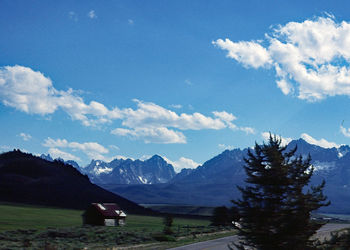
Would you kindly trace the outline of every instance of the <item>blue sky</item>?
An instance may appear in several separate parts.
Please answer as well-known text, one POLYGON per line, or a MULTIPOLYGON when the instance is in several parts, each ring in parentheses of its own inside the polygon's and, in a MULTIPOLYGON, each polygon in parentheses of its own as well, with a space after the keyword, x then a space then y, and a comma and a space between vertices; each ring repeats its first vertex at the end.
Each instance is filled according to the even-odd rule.
POLYGON ((111 160, 116 157, 146 158, 154 154, 164 156, 179 169, 183 167, 195 167, 228 148, 252 146, 255 141, 262 142, 268 131, 282 136, 287 141, 301 137, 309 142, 326 147, 350 144, 350 98, 350 14, 348 1, 212 1, 32 1, 0 0, 0 7, 0 132, 0 152, 18 148, 36 154, 49 153, 55 157, 75 160, 83 166, 93 159, 111 160))

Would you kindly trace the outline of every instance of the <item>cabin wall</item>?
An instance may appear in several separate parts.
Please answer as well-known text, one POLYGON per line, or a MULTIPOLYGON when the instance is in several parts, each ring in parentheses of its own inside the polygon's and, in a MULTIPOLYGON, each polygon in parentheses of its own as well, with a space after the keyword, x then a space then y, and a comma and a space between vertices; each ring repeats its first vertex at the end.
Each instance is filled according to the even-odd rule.
POLYGON ((95 207, 91 206, 86 210, 82 216, 84 225, 91 225, 110 226, 121 226, 125 225, 125 217, 116 217, 118 216, 110 217, 104 217, 95 207))
POLYGON ((107 226, 116 226, 118 223, 116 219, 104 219, 104 225, 107 226))

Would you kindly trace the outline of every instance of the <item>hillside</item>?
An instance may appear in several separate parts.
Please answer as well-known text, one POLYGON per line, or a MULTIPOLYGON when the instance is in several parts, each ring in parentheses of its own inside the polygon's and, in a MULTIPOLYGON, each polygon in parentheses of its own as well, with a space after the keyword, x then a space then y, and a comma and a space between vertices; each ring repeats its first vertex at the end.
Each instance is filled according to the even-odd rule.
POLYGON ((87 176, 82 174, 75 168, 60 161, 48 161, 38 157, 15 150, 15 151, 4 153, 0 155, 0 201, 24 203, 67 208, 84 209, 92 202, 114 202, 119 204, 122 208, 128 212, 137 213, 149 213, 150 211, 141 207, 134 203, 118 195, 112 193, 94 184, 92 184, 87 176))

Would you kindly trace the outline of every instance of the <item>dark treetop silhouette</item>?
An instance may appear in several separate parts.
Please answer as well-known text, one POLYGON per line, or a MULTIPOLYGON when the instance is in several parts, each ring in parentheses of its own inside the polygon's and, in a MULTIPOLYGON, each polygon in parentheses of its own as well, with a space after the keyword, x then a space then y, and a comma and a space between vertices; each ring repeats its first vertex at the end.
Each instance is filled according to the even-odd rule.
POLYGON ((239 234, 244 240, 244 244, 252 246, 260 249, 311 249, 313 244, 310 237, 322 226, 311 219, 311 212, 323 206, 329 205, 326 196, 323 195, 324 181, 319 185, 308 187, 313 171, 313 167, 310 163, 311 157, 304 159, 300 156, 295 156, 296 148, 289 150, 281 146, 281 140, 275 136, 270 136, 268 143, 261 145, 256 144, 253 152, 249 150, 244 168, 247 176, 245 187, 238 187, 241 193, 241 199, 233 201, 237 208, 241 217, 239 230, 239 234))

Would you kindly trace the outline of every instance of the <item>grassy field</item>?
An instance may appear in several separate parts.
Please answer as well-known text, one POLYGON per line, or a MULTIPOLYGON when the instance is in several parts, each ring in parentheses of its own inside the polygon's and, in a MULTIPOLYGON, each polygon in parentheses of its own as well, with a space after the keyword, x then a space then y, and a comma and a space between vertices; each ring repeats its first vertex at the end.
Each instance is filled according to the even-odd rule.
POLYGON ((117 246, 124 246, 146 244, 150 244, 158 249, 165 249, 171 246, 180 245, 207 239, 223 236, 221 233, 228 229, 209 227, 210 222, 205 220, 174 218, 172 229, 173 235, 165 235, 162 233, 164 226, 162 217, 131 215, 127 216, 127 225, 123 227, 82 226, 81 210, 75 210, 29 206, 25 205, 0 204, 0 249, 26 248, 31 249, 51 248, 52 249, 81 249, 85 247, 92 249, 105 249, 117 246))
POLYGON ((36 207, 25 205, 14 205, 0 204, 0 231, 4 231, 22 229, 45 229, 48 227, 62 227, 79 226, 82 224, 82 220, 81 215, 84 212, 79 210, 60 209, 54 208, 36 207))
POLYGON ((191 205, 184 205, 164 204, 142 204, 142 206, 144 206, 153 210, 163 213, 179 214, 194 215, 207 216, 211 216, 213 213, 214 207, 195 206, 191 205))
MULTIPOLYGON (((0 204, 0 231, 4 231, 20 229, 45 229, 48 227, 52 227, 61 228, 63 227, 82 226, 82 210, 75 210, 54 208, 36 207, 25 205, 16 205, 0 204)), ((127 220, 127 225, 124 227, 133 230, 146 229, 153 231, 161 231, 163 227, 163 217, 132 215, 128 215, 127 220)), ((176 218, 175 217, 173 225, 174 227, 183 226, 207 226, 211 223, 207 220, 188 219, 176 218)))

